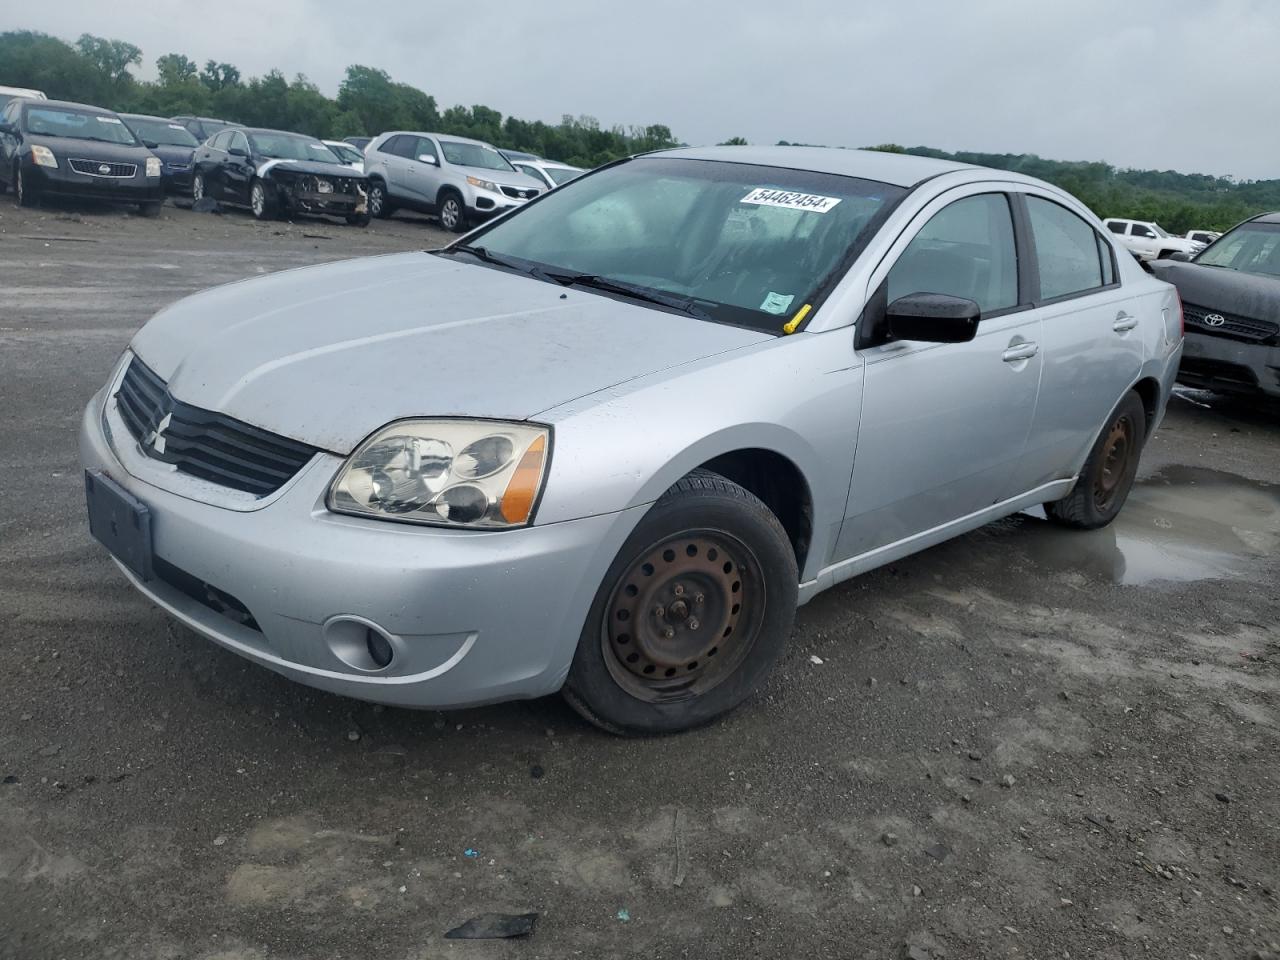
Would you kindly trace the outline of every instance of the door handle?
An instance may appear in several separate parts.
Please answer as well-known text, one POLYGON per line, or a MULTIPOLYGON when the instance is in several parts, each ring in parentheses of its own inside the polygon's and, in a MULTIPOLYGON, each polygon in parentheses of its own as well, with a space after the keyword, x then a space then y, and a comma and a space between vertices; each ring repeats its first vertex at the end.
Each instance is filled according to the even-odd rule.
POLYGON ((1020 342, 1012 345, 1003 352, 1002 357, 1003 362, 1012 363, 1030 359, 1038 353, 1039 347, 1037 343, 1033 342, 1020 342))
POLYGON ((1122 311, 1117 315, 1113 325, 1113 331, 1120 333, 1126 332, 1133 329, 1137 326, 1139 321, 1136 317, 1122 311))

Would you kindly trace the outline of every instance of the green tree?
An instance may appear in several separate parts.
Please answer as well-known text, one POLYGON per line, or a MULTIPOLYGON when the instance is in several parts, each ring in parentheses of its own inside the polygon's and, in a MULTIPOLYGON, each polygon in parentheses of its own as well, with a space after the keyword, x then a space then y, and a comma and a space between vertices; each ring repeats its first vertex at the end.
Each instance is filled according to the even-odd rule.
POLYGON ((241 81, 240 72, 237 68, 230 64, 209 59, 199 74, 199 79, 210 91, 217 92, 232 87, 240 86, 241 81))
POLYGON ((98 37, 85 33, 80 36, 76 43, 76 49, 81 55, 105 74, 109 79, 118 84, 133 80, 127 68, 141 63, 141 49, 135 45, 119 40, 98 37))
POLYGON ((166 86, 174 86, 186 83, 196 78, 198 74, 198 65, 184 54, 170 53, 159 57, 156 61, 160 84, 166 86))
POLYGON ((718 144, 720 146, 745 146, 750 144, 748 142, 744 137, 737 136, 729 139, 718 144))

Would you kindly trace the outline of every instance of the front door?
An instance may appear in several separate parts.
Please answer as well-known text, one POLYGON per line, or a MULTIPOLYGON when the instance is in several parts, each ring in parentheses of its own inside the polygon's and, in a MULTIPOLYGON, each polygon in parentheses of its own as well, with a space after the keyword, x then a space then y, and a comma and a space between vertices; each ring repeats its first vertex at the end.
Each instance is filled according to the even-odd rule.
POLYGON ((248 139, 243 132, 238 130, 233 132, 230 142, 230 150, 242 150, 246 155, 238 156, 229 151, 224 164, 224 198, 233 202, 247 204, 249 200, 249 192, 255 169, 253 161, 249 155, 250 151, 248 139))
POLYGON ((857 556, 932 529, 996 504, 1012 495, 1014 476, 1034 417, 1042 364, 1040 318, 1031 307, 1026 277, 1020 278, 1011 203, 1004 193, 973 185, 943 195, 925 208, 899 240, 871 280, 876 292, 859 322, 861 341, 880 324, 886 304, 911 293, 942 293, 974 300, 983 312, 977 335, 971 342, 952 344, 892 341, 864 346, 864 400, 846 516, 837 545, 837 560, 857 556))

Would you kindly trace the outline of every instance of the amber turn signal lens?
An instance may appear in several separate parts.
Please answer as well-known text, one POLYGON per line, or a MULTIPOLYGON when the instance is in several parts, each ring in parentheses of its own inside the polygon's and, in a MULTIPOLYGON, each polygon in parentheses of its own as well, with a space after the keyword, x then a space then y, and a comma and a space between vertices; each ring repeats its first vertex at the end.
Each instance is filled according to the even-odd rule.
POLYGON ((545 458, 546 436, 539 436, 531 444, 523 455, 510 480, 501 501, 500 511, 504 519, 509 523, 515 524, 528 522, 539 487, 545 458))

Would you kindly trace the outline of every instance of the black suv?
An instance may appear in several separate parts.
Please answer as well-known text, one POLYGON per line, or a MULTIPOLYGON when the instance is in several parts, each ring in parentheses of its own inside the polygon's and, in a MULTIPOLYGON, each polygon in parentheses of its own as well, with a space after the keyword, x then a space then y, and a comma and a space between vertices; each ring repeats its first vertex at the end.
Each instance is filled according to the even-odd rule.
POLYGON ((162 163, 114 112, 82 104, 52 100, 13 99, 0 112, 0 191, 11 187, 20 206, 35 206, 43 195, 59 195, 138 204, 143 215, 154 216, 160 212, 164 197, 162 163))

